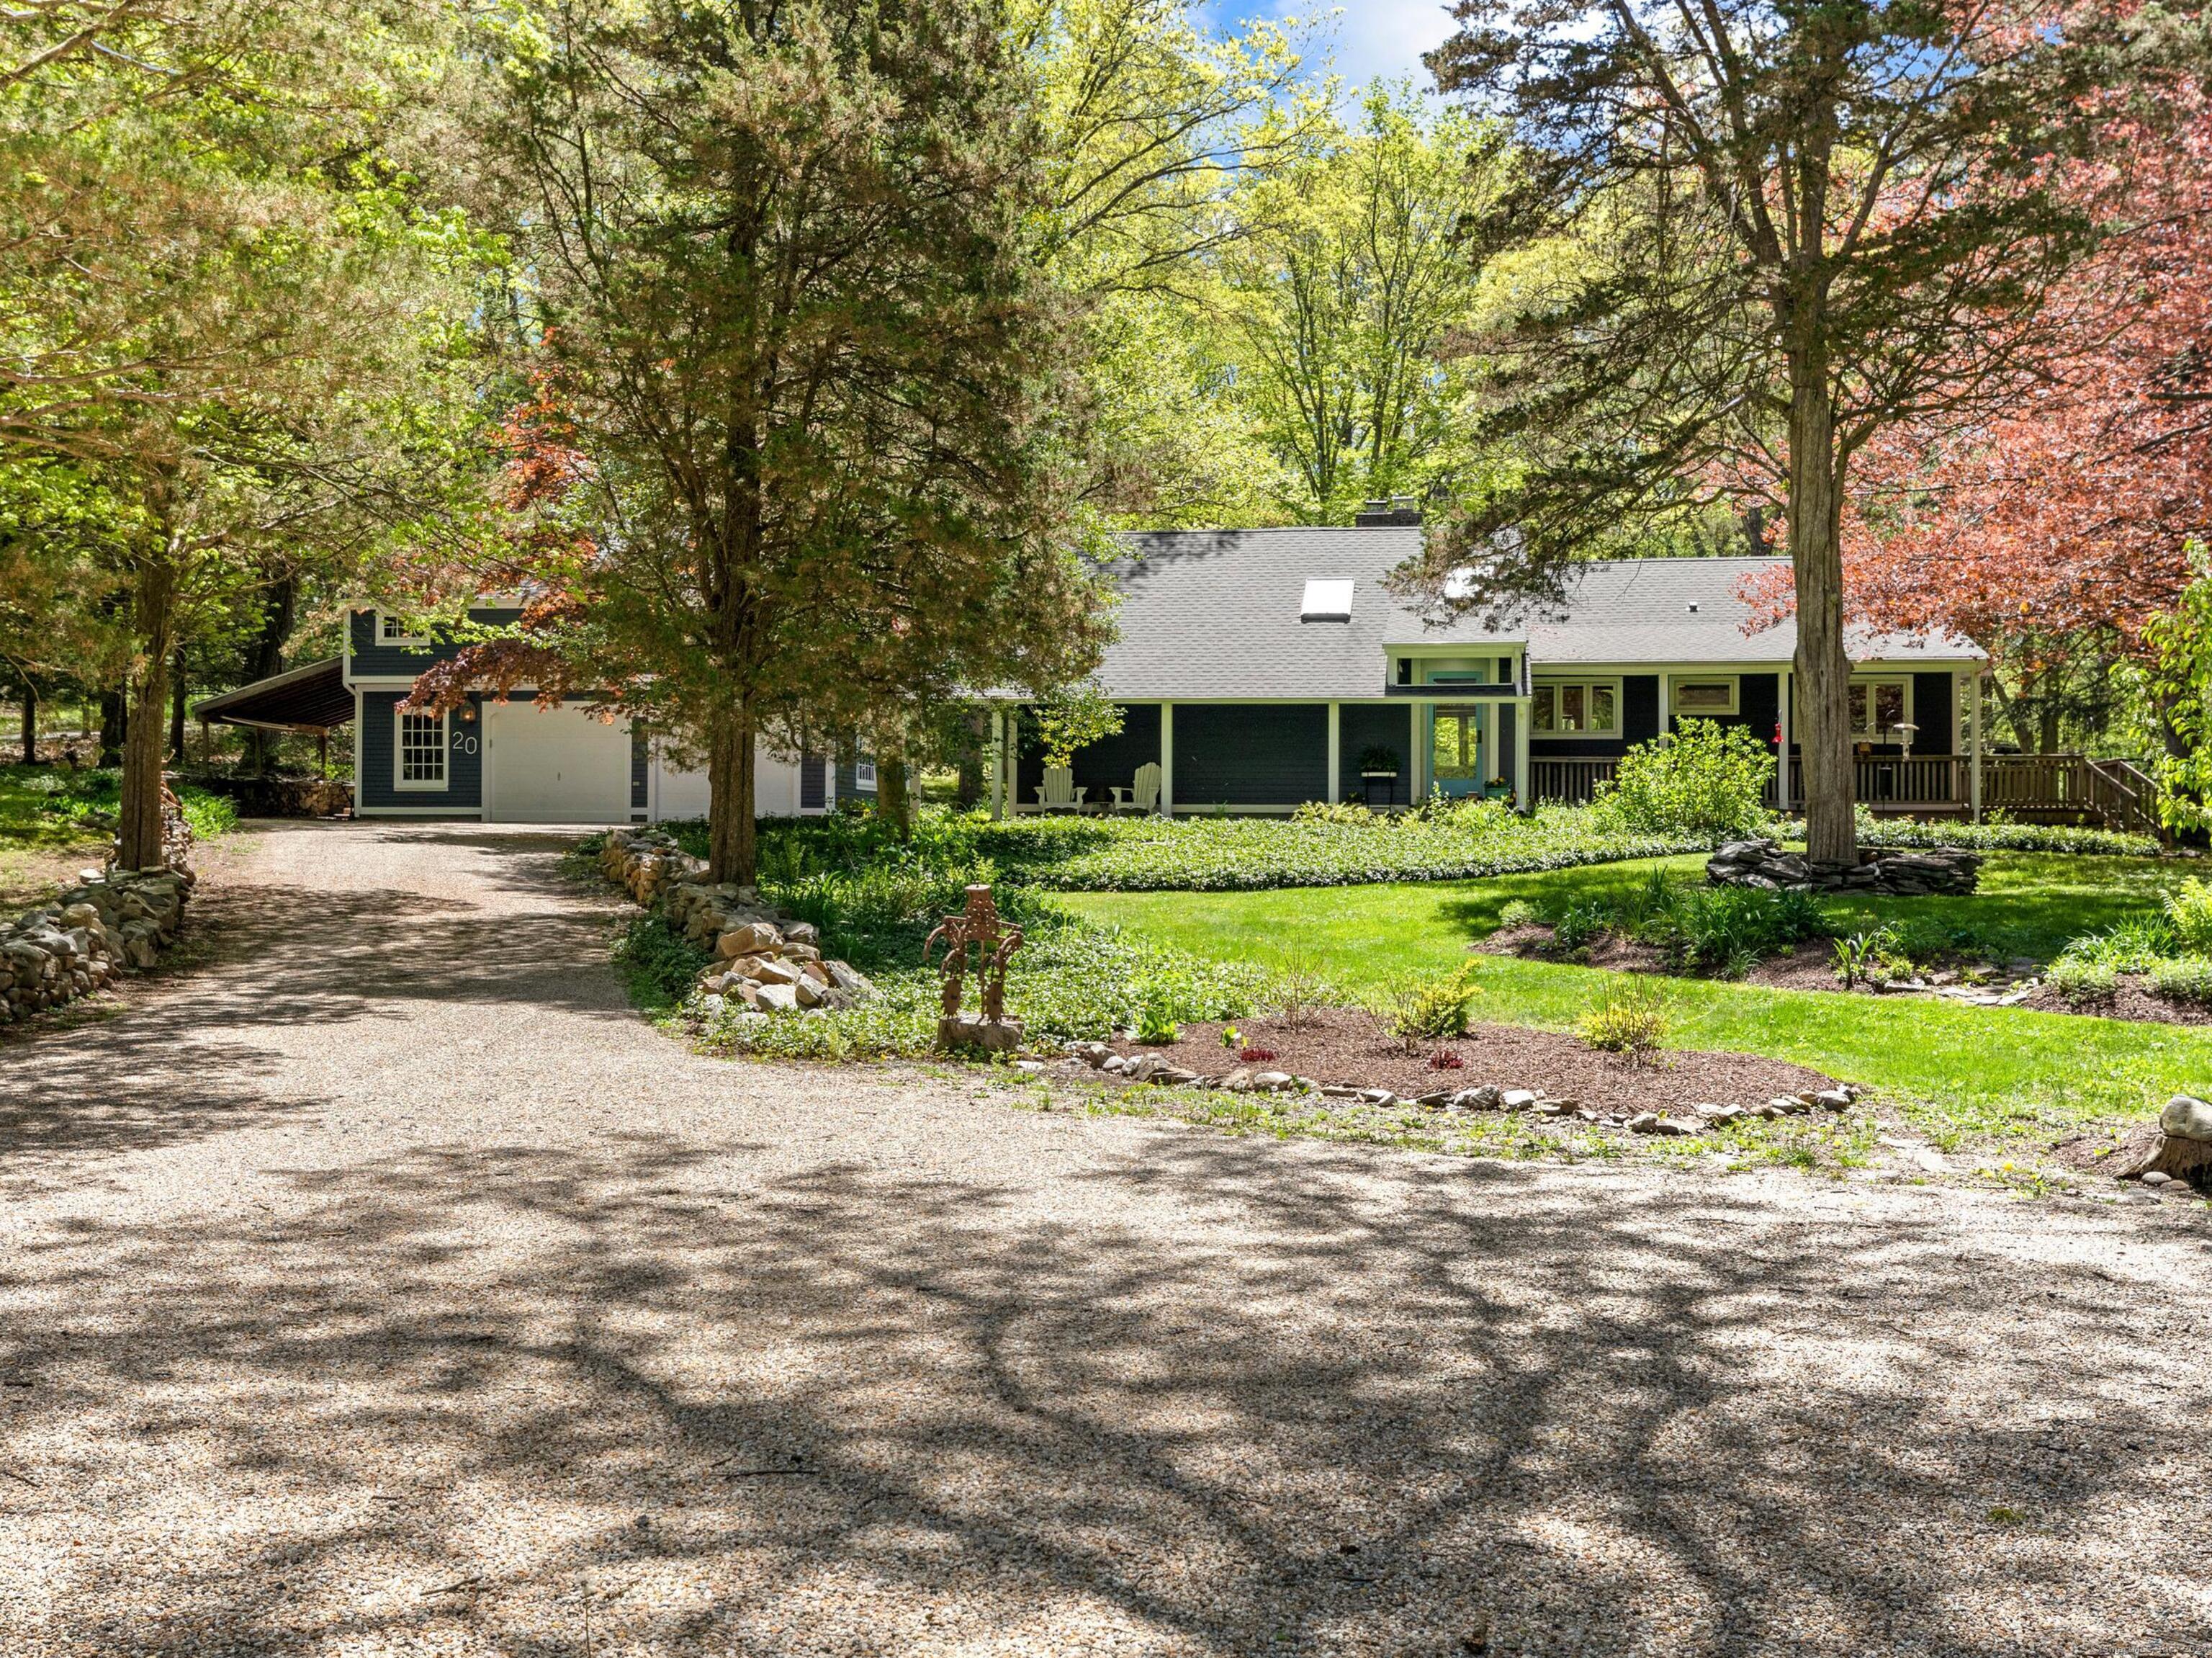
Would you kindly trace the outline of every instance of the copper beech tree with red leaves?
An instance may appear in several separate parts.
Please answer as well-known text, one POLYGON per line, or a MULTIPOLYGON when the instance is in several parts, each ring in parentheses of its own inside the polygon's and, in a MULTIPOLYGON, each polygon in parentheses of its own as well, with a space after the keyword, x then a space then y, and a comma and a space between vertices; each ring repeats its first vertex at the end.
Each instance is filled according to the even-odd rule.
POLYGON ((449 595, 520 588, 529 602, 521 625, 476 644, 417 690, 430 700, 526 683, 641 716, 705 759, 712 793, 709 869, 720 881, 753 877, 756 743, 866 735, 893 754, 914 716, 976 687, 1044 689, 1089 671, 1103 643, 1105 619, 1072 515, 1080 449, 1057 305, 1022 239, 1038 198, 1036 135, 1022 114, 1022 77, 985 0, 550 1, 519 27, 507 13, 483 15, 482 189, 503 206, 517 259, 518 354, 532 388, 507 429, 510 533, 443 578, 449 595))
POLYGON ((2045 301, 2094 243, 2097 216, 2066 188, 2068 165, 2094 142, 2103 89, 2144 70, 2154 32, 2106 8, 2056 9, 2021 0, 1829 0, 1815 4, 1753 0, 1460 0, 1461 30, 1429 60, 1444 88, 1480 96, 1510 119, 1522 146, 1523 184, 1487 231, 1490 247, 1515 243, 1573 252, 1516 271, 1522 305, 1509 326, 1485 340, 1492 399, 1486 434, 1510 459, 1491 491, 1469 501, 1409 581, 1449 603, 1497 603, 1500 593, 1557 594, 1576 560, 1714 500, 1770 505, 1784 515, 1800 629, 1795 665, 1810 856, 1834 863, 1855 859, 1842 533, 1852 468, 1889 428, 1993 415, 2063 332, 2045 301), (1484 577, 1471 594, 1451 579, 1470 567, 1484 577))

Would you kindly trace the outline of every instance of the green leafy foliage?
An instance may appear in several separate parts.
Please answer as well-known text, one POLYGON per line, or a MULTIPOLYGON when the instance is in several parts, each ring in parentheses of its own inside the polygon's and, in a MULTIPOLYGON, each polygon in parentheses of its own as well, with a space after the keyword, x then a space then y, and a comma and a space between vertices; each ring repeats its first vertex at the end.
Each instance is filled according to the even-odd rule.
MULTIPOLYGON (((1978 824, 1955 821, 1928 822, 1903 819, 1877 819, 1861 806, 1857 835, 1860 844, 1869 849, 1954 847, 1978 850, 2039 851, 2090 856, 2155 857, 2161 849, 2151 837, 2112 831, 2064 826, 1987 821, 1978 824)), ((1802 826, 1794 826, 1798 838, 1802 838, 1802 826)), ((1786 824, 1777 826, 1787 832, 1794 826, 1786 824)))
POLYGON ((616 943, 613 960, 626 978, 633 1003, 650 1013, 665 1012, 681 1004, 690 993, 695 981, 713 959, 710 953, 674 930, 658 911, 634 916, 616 943))
POLYGON ((1607 932, 1662 950, 1674 966, 1741 977, 1761 959, 1785 952, 1800 942, 1828 936, 1835 930, 1819 904, 1808 893, 1674 881, 1656 867, 1636 886, 1574 897, 1559 911, 1553 924, 1555 943, 1565 951, 1577 951, 1607 932))
POLYGON ((2118 987, 2118 971, 2107 963, 2084 958, 2063 956, 2051 964, 2045 981, 2069 1003, 2086 1003, 2111 1001, 2118 987))
POLYGON ((1577 1033, 1589 1047, 1620 1054, 1639 1063, 1662 1045, 1671 1027, 1671 1018, 1662 989, 1652 981, 1623 977, 1608 980, 1576 1021, 1577 1033))
POLYGON ((2148 973, 2149 986, 2155 995, 2172 1000, 2198 1004, 2212 1004, 2212 960, 2200 954, 2165 960, 2154 964, 2148 973))
POLYGON ((1076 752, 1120 733, 1123 727, 1124 711, 1094 681, 1087 680, 1054 690, 1034 706, 1033 717, 1048 767, 1067 767, 1076 752))
POLYGON ((1684 719, 1671 740, 1637 745, 1625 753, 1613 778, 1601 786, 1595 810, 1601 820, 1630 833, 1739 835, 1759 831, 1769 818, 1762 796, 1774 771, 1774 758, 1765 744, 1746 728, 1723 726, 1712 721, 1684 719))
POLYGON ((2212 955, 2212 883, 2193 876, 2164 896, 2163 908, 2175 942, 2182 953, 2192 955, 2212 955))
POLYGON ((1401 978, 1386 987, 1377 1013, 1389 1033, 1398 1038, 1409 1053, 1418 1051, 1425 1041, 1462 1036, 1482 991, 1474 980, 1475 963, 1468 960, 1445 976, 1401 978))
POLYGON ((185 821, 198 841, 216 840, 235 831, 240 818, 236 803, 230 797, 187 787, 178 790, 179 803, 185 821))

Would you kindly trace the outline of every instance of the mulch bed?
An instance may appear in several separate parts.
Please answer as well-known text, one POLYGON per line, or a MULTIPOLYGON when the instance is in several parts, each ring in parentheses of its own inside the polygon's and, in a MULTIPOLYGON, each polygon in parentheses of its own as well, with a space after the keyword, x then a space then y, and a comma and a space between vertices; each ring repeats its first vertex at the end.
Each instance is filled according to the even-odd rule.
POLYGON ((1123 1054, 1154 1053, 1173 1064, 1207 1076, 1222 1075, 1243 1063, 1249 1070, 1278 1070, 1326 1084, 1387 1088, 1406 1096, 1486 1084, 1529 1088, 1603 1112, 1663 1112, 1698 1103, 1753 1105, 1778 1095, 1834 1088, 1834 1080, 1812 1070, 1753 1055, 1669 1051, 1639 1066, 1589 1047, 1573 1035, 1508 1026, 1477 1025, 1458 1040, 1424 1044, 1420 1053, 1409 1056, 1372 1015, 1358 1009, 1325 1009, 1308 1025, 1293 1029, 1277 1018, 1254 1018, 1236 1022, 1245 1047, 1273 1050, 1273 1060, 1242 1063, 1221 1043, 1219 1023, 1186 1024, 1174 1045, 1113 1044, 1123 1054), (1459 1068, 1432 1068, 1428 1057, 1437 1052, 1457 1054, 1463 1063, 1459 1068))
POLYGON ((2212 1009, 2198 1003, 2173 1001, 2156 995, 2139 978, 2122 975, 2112 997, 2101 1001, 2069 1001, 2051 985, 2044 985, 2019 1004, 2034 1010, 2185 1026, 2212 1025, 2212 1009))

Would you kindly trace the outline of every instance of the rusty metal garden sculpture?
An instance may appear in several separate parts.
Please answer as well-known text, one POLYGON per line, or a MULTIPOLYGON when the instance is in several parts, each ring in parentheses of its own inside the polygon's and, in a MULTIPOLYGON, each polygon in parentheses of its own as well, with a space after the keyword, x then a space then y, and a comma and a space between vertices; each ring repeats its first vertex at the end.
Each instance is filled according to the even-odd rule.
POLYGON ((943 1048, 975 1047, 1002 1051, 1018 1046, 1023 1033, 1020 1021, 1009 1019, 1005 1013, 1005 979, 1008 961, 1024 942, 1022 929, 1002 921, 988 884, 968 887, 964 911, 945 918, 924 942, 923 962, 941 941, 945 946, 942 1013, 939 1027, 939 1045, 943 1048), (981 1013, 975 1015, 963 1013, 964 986, 971 950, 981 996, 981 1013))

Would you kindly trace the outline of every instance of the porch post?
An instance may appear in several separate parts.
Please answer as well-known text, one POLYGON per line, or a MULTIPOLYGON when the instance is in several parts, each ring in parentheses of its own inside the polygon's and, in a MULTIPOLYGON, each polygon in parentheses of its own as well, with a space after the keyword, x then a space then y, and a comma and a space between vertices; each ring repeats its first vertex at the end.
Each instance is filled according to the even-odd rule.
POLYGON ((1523 814, 1533 814, 1535 806, 1530 796, 1530 762, 1533 716, 1533 697, 1519 697, 1512 701, 1516 713, 1511 777, 1517 809, 1523 814))
POLYGON ((1340 777, 1340 704, 1333 701, 1327 707, 1327 757, 1328 776, 1326 799, 1332 804, 1341 799, 1340 777))
POLYGON ((1978 667, 1967 680, 1970 690, 1969 722, 1970 738, 1970 803, 1972 821, 1981 822, 1983 806, 1983 764, 1982 692, 1978 667))
POLYGON ((1019 809, 1018 738, 1020 709, 1018 704, 1006 708, 1005 717, 1005 739, 1000 758, 1007 816, 1011 818, 1018 816, 1019 809))
POLYGON ((1420 787, 1424 744, 1423 738, 1422 705, 1417 701, 1409 704, 1409 747, 1407 759, 1408 802, 1409 808, 1425 797, 1425 792, 1420 787))
POLYGON ((1002 820, 1006 815, 1005 738, 1006 724, 1005 709, 994 705, 991 715, 990 738, 992 748, 990 795, 990 816, 994 820, 1002 820))
POLYGON ((1160 754, 1161 782, 1160 810, 1163 816, 1172 819, 1174 815, 1173 718, 1173 704, 1163 701, 1160 712, 1160 754))
POLYGON ((1670 735, 1671 696, 1671 674, 1663 670, 1658 674, 1658 741, 1663 744, 1670 735))
POLYGON ((1779 677, 1779 721, 1777 792, 1777 810, 1778 814, 1786 814, 1790 809, 1790 781, 1791 707, 1794 689, 1792 671, 1785 669, 1779 677))

